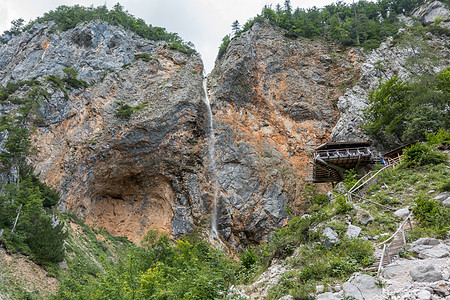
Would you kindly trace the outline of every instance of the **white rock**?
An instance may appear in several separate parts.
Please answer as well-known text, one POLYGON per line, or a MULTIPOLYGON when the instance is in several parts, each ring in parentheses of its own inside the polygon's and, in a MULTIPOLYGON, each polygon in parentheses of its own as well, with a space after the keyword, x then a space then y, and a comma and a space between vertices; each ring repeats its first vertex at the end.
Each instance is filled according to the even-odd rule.
POLYGON ((450 207, 450 198, 446 199, 448 200, 445 200, 442 202, 444 206, 449 207, 450 207))
POLYGON ((335 294, 334 294, 330 292, 325 292, 327 293, 321 293, 323 294, 316 295, 316 300, 337 300, 341 299, 340 297, 335 294))
POLYGON ((404 207, 406 208, 402 208, 394 212, 395 215, 401 218, 404 218, 408 216, 410 212, 408 207, 404 207))
POLYGON ((444 258, 449 256, 450 254, 449 247, 443 244, 438 244, 440 245, 434 246, 435 247, 429 249, 425 249, 422 251, 418 253, 418 257, 422 259, 431 258, 444 258))
POLYGON ((430 292, 426 290, 421 290, 423 291, 418 292, 416 296, 418 298, 416 299, 423 300, 430 300, 431 298, 431 294, 430 292))
POLYGON ((440 280, 442 280, 442 274, 438 271, 437 271, 433 265, 421 265, 411 268, 410 270, 410 274, 412 278, 414 281, 423 282, 434 282, 440 280))
POLYGON ((287 296, 284 296, 278 300, 294 300, 294 297, 290 295, 285 295, 287 296))
POLYGON ((434 197, 433 199, 439 201, 443 202, 444 201, 450 198, 450 192, 444 192, 434 197))
POLYGON ((323 293, 324 291, 324 285, 317 285, 316 288, 316 293, 323 293))
POLYGON ((326 227, 323 232, 322 235, 323 235, 333 244, 337 242, 338 240, 338 234, 333 230, 329 227, 326 227))
POLYGON ((386 266, 382 272, 382 276, 386 279, 390 279, 402 274, 403 272, 403 267, 397 264, 391 264, 387 266, 386 266))
POLYGON ((350 224, 345 234, 347 236, 351 238, 357 238, 359 235, 361 231, 361 228, 357 226, 350 224))
POLYGON ((348 281, 343 284, 344 297, 353 297, 359 300, 368 299, 373 299, 381 295, 382 289, 376 285, 377 281, 374 277, 365 274, 355 273, 348 281))

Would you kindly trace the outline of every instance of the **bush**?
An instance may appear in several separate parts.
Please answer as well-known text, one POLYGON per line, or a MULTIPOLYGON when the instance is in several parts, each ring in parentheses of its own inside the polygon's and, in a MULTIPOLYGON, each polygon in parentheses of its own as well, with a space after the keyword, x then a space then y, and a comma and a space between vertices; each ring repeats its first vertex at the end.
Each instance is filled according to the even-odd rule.
POLYGON ((116 111, 116 112, 115 116, 119 118, 127 121, 131 119, 132 114, 136 111, 142 110, 147 104, 147 102, 146 102, 135 107, 129 105, 124 103, 123 101, 116 101, 116 105, 117 103, 119 105, 116 111))
POLYGON ((436 132, 434 133, 426 133, 427 144, 430 145, 450 145, 450 132, 449 130, 445 130, 441 128, 436 132))
POLYGON ((144 62, 148 62, 152 60, 158 60, 150 55, 151 54, 146 53, 142 53, 140 54, 135 55, 135 59, 137 60, 140 59, 144 61, 144 62))
POLYGON ((441 154, 435 150, 430 146, 418 143, 417 143, 403 150, 403 153, 405 161, 414 165, 420 166, 427 165, 435 165, 446 162, 447 159, 445 155, 441 154))
POLYGON ((341 195, 339 196, 338 196, 336 200, 337 204, 335 211, 336 214, 344 214, 348 212, 352 209, 352 205, 346 200, 345 196, 341 195))
POLYGON ((436 200, 432 200, 428 199, 425 195, 421 194, 414 200, 415 204, 413 208, 414 215, 420 220, 421 226, 432 229, 439 235, 443 237, 447 236, 447 232, 450 228, 450 208, 443 206, 440 202, 436 200))
POLYGON ((450 192, 450 178, 448 178, 446 179, 437 186, 439 187, 437 187, 439 191, 444 192, 450 192))

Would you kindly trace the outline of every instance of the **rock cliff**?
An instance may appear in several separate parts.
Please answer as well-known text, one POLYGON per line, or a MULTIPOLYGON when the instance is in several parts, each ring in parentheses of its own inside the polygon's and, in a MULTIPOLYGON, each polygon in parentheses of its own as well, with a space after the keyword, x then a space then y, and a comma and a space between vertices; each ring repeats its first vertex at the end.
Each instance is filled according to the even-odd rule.
MULTIPOLYGON (((31 139, 36 151, 29 158, 42 180, 60 191, 62 202, 59 208, 78 214, 90 224, 104 228, 116 235, 125 235, 136 243, 148 229, 157 228, 177 238, 190 232, 199 224, 205 224, 212 210, 212 178, 207 157, 208 127, 202 82, 203 65, 199 57, 170 50, 165 43, 146 40, 122 29, 98 21, 80 25, 65 32, 55 31, 52 24, 35 24, 30 30, 10 39, 0 49, 0 83, 36 79, 49 96, 39 99, 35 118, 29 125, 34 128, 31 139), (62 79, 64 67, 78 70, 78 78, 88 83, 86 87, 56 88, 48 78, 52 76, 62 79), (134 111, 129 120, 120 117, 118 113, 124 104, 134 111)), ((287 221, 289 211, 302 211, 301 189, 303 189, 307 163, 314 147, 326 141, 339 115, 335 101, 345 88, 357 80, 362 57, 358 51, 341 52, 318 42, 286 39, 281 31, 264 22, 256 23, 250 31, 233 40, 224 58, 217 63, 208 83, 213 104, 216 137, 217 175, 219 183, 219 231, 232 244, 260 242, 272 230, 287 221)), ((18 107, 6 101, 1 108, 4 113, 14 111, 18 107)), ((24 97, 31 88, 26 85, 14 93, 16 97, 24 97)))
MULTIPOLYGON (((347 90, 344 95, 340 97, 337 105, 340 112, 340 118, 332 131, 331 140, 337 142, 367 139, 361 131, 360 127, 363 122, 363 110, 368 107, 368 99, 370 91, 374 90, 381 83, 396 75, 403 81, 413 80, 415 76, 428 73, 433 74, 437 73, 450 65, 450 51, 448 47, 448 36, 441 34, 426 33, 425 39, 402 27, 395 38, 391 37, 378 48, 367 54, 361 67, 361 78, 352 89, 347 90)), ((440 1, 435 1, 416 9, 413 14, 414 18, 421 21, 423 25, 430 25, 438 16, 443 20, 440 25, 445 27, 450 21, 450 11, 440 1)), ((407 28, 413 25, 413 19, 404 16, 403 20, 407 28)))
MULTIPOLYGON (((446 38, 430 33, 425 44, 444 60, 439 67, 406 64, 421 51, 419 45, 405 38, 391 39, 367 55, 356 49, 345 49, 318 41, 287 38, 283 30, 262 21, 255 22, 251 29, 234 38, 208 78, 207 85, 213 111, 217 168, 211 171, 207 155, 209 126, 203 88, 203 65, 200 57, 171 50, 166 43, 147 40, 120 28, 96 20, 61 33, 51 24, 36 24, 29 30, 14 37, 1 38, 5 43, 0 46, 0 84, 35 79, 48 96, 39 98, 36 104, 36 116, 30 123, 35 153, 29 157, 43 181, 59 190, 62 200, 60 208, 80 215, 90 224, 104 228, 116 235, 125 235, 136 243, 148 229, 158 228, 177 238, 189 233, 198 225, 208 226, 213 198, 212 177, 216 174, 218 181, 219 231, 226 240, 238 248, 240 243, 257 243, 265 239, 272 230, 285 224, 291 212, 300 214, 304 207, 303 197, 308 163, 315 147, 327 141, 357 140, 364 138, 360 132, 361 110, 367 107, 367 96, 380 82, 396 74, 405 79, 422 67, 434 70, 449 64, 450 54, 446 38), (67 89, 53 85, 48 76, 64 76, 64 67, 78 70, 78 78, 86 82, 85 86, 67 89), (126 119, 120 116, 121 109, 128 109, 126 119)), ((416 17, 428 23, 430 13, 445 19, 442 6, 435 3, 424 10, 417 10, 416 17)), ((3 100, 0 106, 1 114, 15 113, 19 106, 3 100)), ((13 96, 20 98, 33 89, 25 84, 13 96)), ((323 191, 330 189, 325 185, 318 188, 323 191)))
MULTIPOLYGON (((202 62, 197 55, 189 56, 169 49, 164 42, 155 42, 142 39, 127 31, 101 22, 94 22, 86 25, 82 24, 71 30, 53 33, 51 24, 43 25, 37 24, 30 30, 12 39, 0 48, 0 81, 3 85, 8 82, 36 78, 51 95, 39 103, 38 114, 41 118, 30 139, 37 152, 30 159, 43 180, 60 191, 62 201, 61 208, 78 214, 97 227, 103 227, 116 235, 123 235, 136 242, 149 228, 157 228, 177 237, 193 230, 194 218, 208 212, 208 197, 202 197, 200 182, 205 183, 203 168, 205 142, 202 62), (53 90, 44 78, 49 75, 61 75, 64 67, 70 67, 79 71, 79 78, 89 83, 87 88, 67 90, 53 90), (142 108, 134 113, 129 121, 117 117, 116 113, 122 104, 142 108)), ((4 111, 10 104, 1 104, 4 111)))
POLYGON ((216 144, 220 190, 220 231, 226 238, 256 241, 263 239, 273 228, 282 226, 288 216, 287 211, 298 212, 303 208, 302 193, 307 175, 306 168, 315 147, 329 140, 329 136, 339 116, 336 101, 346 88, 359 79, 362 56, 359 51, 351 50, 344 51, 319 42, 302 39, 293 40, 284 36, 284 31, 265 22, 256 22, 251 29, 231 41, 224 56, 218 61, 209 77, 208 83, 215 120, 216 144))

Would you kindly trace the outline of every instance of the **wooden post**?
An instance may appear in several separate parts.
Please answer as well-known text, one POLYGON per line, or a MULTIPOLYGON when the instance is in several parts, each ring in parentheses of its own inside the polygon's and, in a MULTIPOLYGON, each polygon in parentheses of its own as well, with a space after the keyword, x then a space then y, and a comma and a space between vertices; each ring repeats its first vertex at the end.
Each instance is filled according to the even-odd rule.
POLYGON ((406 244, 406 240, 404 228, 404 225, 402 225, 402 230, 403 244, 406 244))
POLYGON ((16 225, 18 221, 19 216, 22 208, 22 203, 19 207, 17 215, 15 221, 13 225, 13 227, 10 234, 9 240, 11 240, 15 229, 16 225))
POLYGON ((386 248, 386 244, 384 244, 384 245, 380 261, 377 273, 378 276, 380 272, 383 264, 383 261, 386 248))

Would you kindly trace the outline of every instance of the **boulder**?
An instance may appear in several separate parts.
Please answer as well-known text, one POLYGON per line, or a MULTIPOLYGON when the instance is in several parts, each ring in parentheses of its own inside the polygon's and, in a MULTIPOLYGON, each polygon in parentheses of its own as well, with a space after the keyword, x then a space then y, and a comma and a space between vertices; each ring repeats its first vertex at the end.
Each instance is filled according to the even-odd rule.
POLYGON ((420 290, 422 291, 419 291, 416 295, 417 298, 415 299, 423 300, 427 300, 431 299, 431 293, 429 291, 425 290, 420 290))
POLYGON ((418 257, 422 259, 433 258, 444 258, 449 256, 450 254, 449 247, 444 244, 440 244, 438 245, 433 247, 429 249, 424 249, 418 253, 418 257))
POLYGON ((412 278, 414 281, 423 282, 434 282, 440 280, 443 278, 441 273, 436 270, 434 266, 430 264, 431 265, 420 265, 415 267, 410 270, 410 274, 412 278))
POLYGON ((407 207, 403 208, 402 208, 394 212, 395 215, 403 219, 404 218, 408 216, 410 212, 409 208, 407 207))
POLYGON ((387 266, 386 266, 382 272, 382 276, 386 279, 390 279, 395 277, 403 273, 403 267, 397 264, 391 264, 387 266))
POLYGON ((444 258, 450 255, 450 247, 440 241, 440 240, 432 238, 420 238, 420 239, 411 244, 411 245, 408 249, 408 251, 415 253, 418 257, 423 259, 430 258, 444 258))
POLYGON ((337 300, 341 299, 338 295, 331 292, 327 292, 317 295, 316 298, 318 300, 337 300))
POLYGON ((450 192, 444 192, 440 194, 439 194, 432 199, 442 202, 444 202, 444 201, 449 199, 450 197, 450 192))
POLYGON ((373 299, 378 296, 381 296, 382 289, 377 285, 377 279, 371 276, 364 274, 359 273, 355 273, 348 281, 343 284, 344 297, 348 298, 353 297, 359 300, 369 299, 373 299))
POLYGON ((450 198, 447 199, 442 202, 442 203, 444 206, 449 207, 450 207, 450 198))
POLYGON ((333 230, 329 227, 326 227, 323 232, 322 235, 326 237, 326 238, 330 243, 335 244, 338 240, 338 234, 333 230))
POLYGON ((284 296, 278 300, 294 300, 294 297, 290 295, 285 295, 287 296, 284 296))
POLYGON ((361 231, 361 228, 357 226, 350 224, 345 234, 347 236, 350 238, 357 238, 359 235, 361 231))

